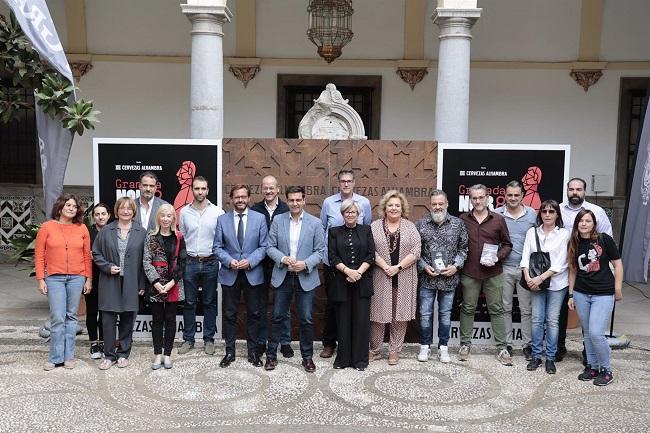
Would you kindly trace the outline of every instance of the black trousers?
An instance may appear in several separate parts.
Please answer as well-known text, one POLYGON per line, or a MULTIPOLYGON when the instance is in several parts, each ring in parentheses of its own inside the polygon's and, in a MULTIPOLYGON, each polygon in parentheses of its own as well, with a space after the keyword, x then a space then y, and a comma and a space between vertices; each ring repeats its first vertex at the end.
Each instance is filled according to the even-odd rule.
POLYGON ((323 265, 326 293, 327 297, 323 320, 324 324, 322 339, 323 346, 336 348, 337 344, 337 319, 335 303, 331 301, 331 298, 329 294, 329 290, 331 278, 331 270, 329 266, 323 265))
POLYGON ((242 293, 243 293, 247 316, 247 321, 246 325, 247 333, 247 342, 248 356, 252 356, 256 354, 261 306, 263 295, 262 291, 266 289, 263 284, 257 285, 250 285, 244 271, 239 271, 235 282, 232 286, 222 285, 223 323, 223 332, 226 348, 226 353, 235 354, 235 344, 238 326, 237 322, 239 305, 242 293))
POLYGON ((102 319, 103 333, 105 338, 104 351, 105 358, 114 361, 121 357, 125 358, 129 357, 132 345, 133 326, 137 312, 132 311, 120 312, 103 311, 102 319), (119 346, 117 350, 114 343, 116 338, 116 326, 118 327, 118 332, 119 346), (119 325, 117 325, 118 319, 119 316, 119 325))
POLYGON ((358 284, 348 284, 347 301, 335 303, 338 332, 338 348, 334 365, 341 367, 366 368, 369 362, 369 355, 368 351, 369 345, 370 311, 370 297, 359 297, 358 284))
POLYGON ((90 293, 84 295, 86 304, 86 326, 88 333, 90 342, 103 341, 102 316, 102 312, 98 310, 98 288, 94 286, 90 293))
POLYGON ((154 349, 154 354, 158 355, 163 353, 163 332, 164 334, 164 356, 171 356, 176 330, 176 322, 177 302, 151 302, 150 304, 152 315, 152 337, 154 349))
POLYGON ((568 321, 568 291, 567 291, 563 300, 558 323, 559 329, 557 347, 558 351, 566 351, 566 337, 568 321))

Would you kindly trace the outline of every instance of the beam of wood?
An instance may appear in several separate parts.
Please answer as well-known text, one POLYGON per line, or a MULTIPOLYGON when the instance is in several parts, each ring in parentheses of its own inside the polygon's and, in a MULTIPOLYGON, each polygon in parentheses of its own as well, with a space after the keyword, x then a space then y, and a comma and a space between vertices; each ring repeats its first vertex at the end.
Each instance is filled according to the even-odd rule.
POLYGON ((86 16, 85 13, 85 0, 65 0, 65 11, 67 27, 67 43, 66 52, 71 53, 82 54, 87 52, 86 16))
POLYGON ((236 21, 236 56, 252 58, 256 57, 256 0, 237 0, 235 13, 236 21))
POLYGON ((405 0, 404 7, 404 59, 424 59, 424 34, 426 18, 427 4, 427 0, 405 0))
POLYGON ((600 57, 600 52, 602 29, 603 8, 604 0, 582 0, 581 5, 580 33, 578 59, 581 61, 598 61, 600 57))

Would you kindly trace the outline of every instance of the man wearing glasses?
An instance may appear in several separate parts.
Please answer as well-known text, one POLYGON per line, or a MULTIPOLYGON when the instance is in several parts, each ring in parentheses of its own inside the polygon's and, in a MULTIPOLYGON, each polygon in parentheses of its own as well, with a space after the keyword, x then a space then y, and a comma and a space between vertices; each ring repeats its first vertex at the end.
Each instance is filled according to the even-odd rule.
MULTIPOLYGON (((344 225, 343 218, 340 211, 342 202, 347 199, 351 199, 359 206, 360 212, 358 218, 358 224, 364 224, 369 225, 372 220, 371 208, 369 200, 365 197, 355 193, 354 194, 355 178, 353 170, 342 170, 338 172, 339 192, 326 198, 321 209, 320 217, 324 230, 325 251, 328 251, 327 240, 328 242, 328 232, 330 228, 344 225)), ((337 331, 335 309, 329 295, 330 272, 327 254, 324 254, 323 260, 326 290, 328 295, 324 318, 324 326, 322 343, 323 347, 320 357, 325 358, 329 358, 333 356, 337 343, 337 331)))

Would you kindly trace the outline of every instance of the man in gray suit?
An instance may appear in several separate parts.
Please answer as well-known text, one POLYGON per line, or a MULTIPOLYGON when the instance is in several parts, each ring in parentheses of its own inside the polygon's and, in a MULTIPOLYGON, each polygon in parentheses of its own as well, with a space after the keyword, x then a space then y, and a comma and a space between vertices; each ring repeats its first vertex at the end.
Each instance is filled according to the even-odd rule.
POLYGON ((299 322, 300 340, 300 348, 303 360, 302 364, 306 372, 314 372, 316 368, 313 361, 313 332, 312 309, 315 289, 320 283, 318 267, 322 260, 324 252, 324 230, 320 220, 304 211, 305 199, 305 189, 299 186, 291 186, 286 189, 287 203, 289 207, 289 212, 277 216, 273 221, 270 228, 267 254, 274 262, 271 284, 275 290, 272 325, 266 357, 265 370, 273 370, 277 365, 277 348, 282 331, 285 318, 294 295, 299 322))
POLYGON ((223 330, 226 348, 226 353, 220 363, 220 368, 228 367, 235 359, 235 342, 236 338, 238 309, 242 291, 244 295, 247 314, 247 337, 248 361, 256 367, 263 366, 257 351, 257 343, 261 304, 264 288, 264 272, 262 264, 266 254, 268 232, 265 219, 262 214, 248 209, 250 194, 249 186, 243 185, 234 185, 230 192, 232 210, 218 217, 213 247, 213 251, 221 265, 218 276, 222 289, 223 330))
POLYGON ((158 179, 156 174, 151 171, 145 171, 140 176, 139 181, 140 197, 135 201, 138 208, 135 220, 136 224, 146 229, 147 233, 155 228, 155 216, 160 206, 167 203, 167 202, 156 196, 157 188, 158 190, 158 179))

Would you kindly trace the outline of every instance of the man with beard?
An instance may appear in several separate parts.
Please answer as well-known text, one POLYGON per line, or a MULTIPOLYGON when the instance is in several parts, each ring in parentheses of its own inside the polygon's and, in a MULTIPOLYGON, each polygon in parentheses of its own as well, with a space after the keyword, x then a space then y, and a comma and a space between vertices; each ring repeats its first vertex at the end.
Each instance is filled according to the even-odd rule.
POLYGON ((443 190, 434 190, 430 198, 430 214, 416 222, 416 227, 420 234, 422 243, 421 256, 418 262, 418 271, 420 272, 418 298, 420 317, 420 350, 417 361, 425 362, 428 360, 433 337, 432 333, 434 304, 436 298, 438 303, 438 345, 437 356, 441 363, 450 363, 447 344, 450 336, 451 314, 455 290, 459 283, 459 271, 464 265, 468 249, 468 236, 466 226, 459 218, 452 216, 447 213, 448 204, 447 195, 443 190))
MULTIPOLYGON (((263 178, 261 186, 264 199, 259 202, 254 204, 251 209, 264 215, 266 219, 267 229, 270 229, 271 224, 275 217, 289 211, 287 204, 279 198, 279 190, 277 178, 270 175, 263 178)), ((272 259, 267 256, 264 260, 265 289, 262 294, 259 326, 258 335, 258 355, 260 356, 266 352, 268 331, 267 318, 268 293, 271 288, 270 284, 274 263, 272 259)), ((289 358, 294 356, 294 352, 291 346, 291 313, 289 310, 283 326, 283 331, 280 336, 281 352, 285 358, 289 358)))
POLYGON ((506 205, 495 209, 495 212, 500 214, 505 218, 513 248, 511 252, 503 262, 503 271, 504 279, 503 294, 504 318, 506 330, 507 350, 512 356, 512 323, 513 295, 516 289, 521 319, 522 351, 525 358, 529 362, 532 358, 532 351, 531 322, 532 310, 530 292, 519 285, 522 272, 520 265, 526 233, 532 227, 536 226, 537 213, 534 209, 523 204, 523 187, 519 181, 513 180, 506 185, 506 205))
POLYGON ((159 208, 163 204, 167 204, 167 202, 158 197, 155 196, 158 188, 158 179, 155 173, 149 171, 145 171, 140 175, 139 182, 140 197, 136 201, 137 206, 138 208, 136 213, 135 222, 145 229, 147 231, 152 231, 155 227, 156 214, 159 208))
MULTIPOLYGON (((605 233, 612 236, 612 228, 610 220, 602 207, 585 200, 586 190, 586 182, 583 178, 573 177, 567 184, 567 199, 561 203, 560 208, 562 219, 565 227, 571 232, 576 216, 581 209, 587 209, 593 212, 595 216, 597 224, 596 229, 598 233, 605 233)), ((559 330, 557 350, 555 362, 561 362, 566 354, 566 330, 568 319, 568 291, 564 299, 559 319, 559 330)), ((586 357, 583 349, 583 364, 586 357)))
POLYGON ((187 354, 194 347, 196 328, 196 308, 199 296, 199 287, 202 287, 201 298, 203 306, 203 328, 204 352, 209 355, 213 355, 215 351, 214 338, 216 331, 217 301, 217 283, 219 264, 213 253, 213 244, 218 217, 225 212, 219 206, 212 204, 207 197, 209 192, 207 179, 202 176, 195 176, 192 183, 193 202, 180 209, 179 228, 185 239, 187 255, 185 270, 183 278, 185 294, 185 300, 183 310, 183 343, 178 350, 179 355, 187 354))
POLYGON ((249 211, 250 190, 247 185, 239 184, 231 188, 230 199, 233 209, 218 218, 213 250, 221 265, 219 275, 222 291, 223 331, 226 353, 219 365, 223 368, 228 367, 235 359, 235 347, 238 323, 238 309, 242 293, 245 300, 248 360, 254 367, 262 367, 257 346, 262 294, 266 290, 262 263, 266 255, 268 229, 263 215, 254 211, 249 211))
POLYGON ((503 284, 503 272, 502 261, 510 254, 512 247, 506 223, 502 215, 489 211, 487 205, 488 195, 486 186, 481 184, 475 184, 468 189, 473 210, 463 214, 459 218, 465 223, 468 233, 468 254, 461 277, 463 300, 460 313, 460 340, 461 345, 458 354, 459 360, 464 361, 469 360, 475 312, 481 291, 485 294, 494 338, 498 351, 497 360, 504 365, 512 365, 512 358, 506 348, 505 324, 503 314, 502 288, 503 284))

